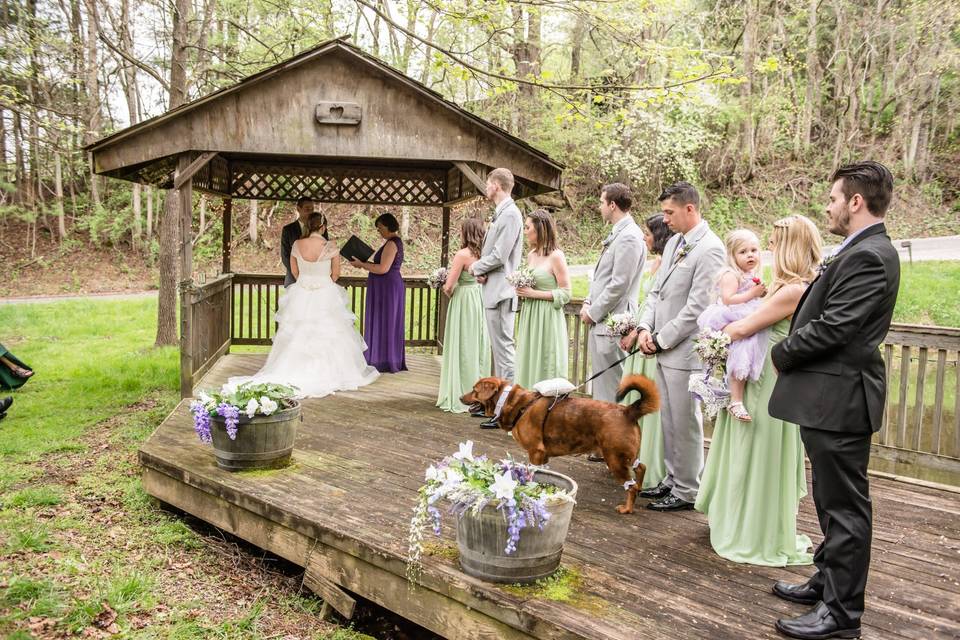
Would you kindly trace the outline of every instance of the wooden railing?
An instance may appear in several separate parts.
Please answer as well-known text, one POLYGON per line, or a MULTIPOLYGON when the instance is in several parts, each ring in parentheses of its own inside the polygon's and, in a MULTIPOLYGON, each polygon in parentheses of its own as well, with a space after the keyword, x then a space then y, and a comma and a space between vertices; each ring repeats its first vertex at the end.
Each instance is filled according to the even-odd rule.
MULTIPOLYGON (((893 324, 882 347, 887 377, 887 400, 882 428, 873 438, 871 469, 960 487, 960 364, 960 329, 901 324, 893 324)), ((564 307, 570 341, 570 358, 569 379, 576 384, 581 384, 592 371, 588 358, 586 332, 579 318, 582 301, 575 300, 564 307)), ((705 426, 708 436, 713 425, 705 426)))
MULTIPOLYGON (((243 345, 271 345, 276 329, 275 316, 280 297, 283 293, 283 276, 248 274, 236 274, 233 278, 233 307, 231 327, 232 344, 243 345)), ((441 325, 439 292, 429 287, 425 278, 404 278, 406 293, 405 318, 405 346, 410 347, 438 347, 441 325)), ((349 298, 351 311, 357 316, 357 328, 362 333, 364 329, 367 279, 362 277, 341 277, 337 283, 346 289, 349 298)))
MULTIPOLYGON (((958 372, 960 356, 960 329, 894 324, 881 350, 887 366, 888 395, 882 430, 875 436, 871 464, 875 470, 960 486, 960 376, 958 372)), ((196 380, 232 345, 270 345, 275 334, 275 314, 283 289, 283 276, 236 274, 223 276, 189 292, 190 310, 187 316, 192 324, 189 356, 182 362, 182 374, 196 380)), ((406 278, 405 344, 409 347, 441 348, 446 306, 442 294, 428 287, 424 278, 406 278)), ((587 346, 587 331, 579 319, 581 301, 573 301, 564 307, 569 337, 569 379, 579 386, 592 372, 587 346)), ((347 289, 351 309, 357 317, 357 328, 362 332, 366 299, 366 278, 344 277, 338 283, 347 289)))
POLYGON ((194 380, 198 380, 229 348, 231 342, 230 323, 231 315, 229 314, 232 274, 225 274, 210 282, 189 289, 181 293, 186 303, 181 310, 181 321, 184 325, 181 342, 181 390, 189 395, 194 380))

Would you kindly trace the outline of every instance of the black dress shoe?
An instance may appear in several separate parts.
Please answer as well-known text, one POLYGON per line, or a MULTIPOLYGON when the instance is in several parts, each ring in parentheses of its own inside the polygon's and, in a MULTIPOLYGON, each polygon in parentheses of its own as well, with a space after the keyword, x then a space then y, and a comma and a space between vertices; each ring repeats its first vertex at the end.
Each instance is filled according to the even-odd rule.
POLYGON ((487 418, 486 414, 482 411, 476 412, 470 411, 469 415, 474 418, 487 418))
POLYGON ((793 602, 812 606, 818 603, 822 598, 822 594, 816 589, 810 586, 809 581, 802 584, 791 584, 784 581, 777 581, 773 587, 773 593, 783 599, 793 602))
POLYGON ((796 618, 782 619, 777 620, 775 627, 781 634, 802 640, 822 640, 833 638, 855 639, 861 637, 861 626, 849 627, 842 627, 823 602, 818 602, 816 606, 806 613, 796 618))
POLYGON ((676 496, 672 493, 661 499, 647 504, 646 508, 655 511, 668 511, 689 510, 694 508, 694 503, 686 501, 676 496))
POLYGON ((657 486, 642 490, 638 493, 640 497, 648 499, 659 499, 665 497, 670 494, 671 488, 661 483, 657 485, 657 486))
POLYGON ((5 413, 13 403, 14 399, 11 395, 0 400, 0 413, 5 413))
POLYGON ((498 421, 492 418, 483 422, 479 425, 481 429, 499 429, 498 421))
POLYGON ((604 462, 605 458, 601 455, 597 455, 597 454, 592 453, 587 455, 587 460, 591 462, 604 462))

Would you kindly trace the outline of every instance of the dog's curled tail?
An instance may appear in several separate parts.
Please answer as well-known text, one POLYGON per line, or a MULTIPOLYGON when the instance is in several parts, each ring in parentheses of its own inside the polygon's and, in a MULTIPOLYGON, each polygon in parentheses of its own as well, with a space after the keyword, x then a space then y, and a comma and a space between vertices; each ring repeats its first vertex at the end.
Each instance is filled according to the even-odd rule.
POLYGON ((630 391, 636 391, 640 393, 640 398, 627 407, 628 417, 632 420, 638 420, 642 417, 658 410, 659 406, 659 393, 655 383, 646 376, 636 374, 623 377, 617 392, 617 401, 622 400, 630 391))

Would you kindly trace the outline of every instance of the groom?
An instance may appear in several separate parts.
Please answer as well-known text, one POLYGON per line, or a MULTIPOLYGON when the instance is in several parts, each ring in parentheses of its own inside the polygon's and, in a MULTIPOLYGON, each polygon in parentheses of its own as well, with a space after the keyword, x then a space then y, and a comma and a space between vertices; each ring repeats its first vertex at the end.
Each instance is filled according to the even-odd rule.
POLYGON ((284 288, 288 287, 296 281, 291 271, 290 260, 293 242, 308 235, 306 231, 307 220, 314 211, 314 202, 308 198, 300 198, 296 204, 298 219, 284 226, 281 235, 281 260, 285 270, 284 288))
POLYGON ((777 620, 776 629, 793 638, 859 638, 871 545, 872 515, 867 473, 871 436, 880 429, 885 401, 885 368, 878 347, 888 333, 899 289, 900 261, 882 223, 893 194, 893 178, 886 166, 868 161, 841 167, 834 173, 827 211, 829 231, 845 238, 839 248, 821 264, 821 271, 800 300, 788 337, 772 348, 771 358, 779 373, 768 407, 770 415, 800 425, 800 433, 812 466, 813 497, 824 539, 813 556, 817 571, 805 584, 795 585, 779 582, 772 589, 777 596, 814 607, 803 616, 777 620))
POLYGON ((688 182, 678 182, 664 190, 659 198, 665 222, 675 234, 667 243, 663 252, 663 261, 646 301, 638 332, 631 333, 624 340, 623 347, 631 347, 635 341, 644 353, 657 355, 656 383, 661 395, 661 422, 667 475, 658 486, 639 492, 642 497, 657 499, 647 505, 648 510, 663 511, 692 509, 697 496, 703 464, 703 435, 700 405, 688 388, 691 373, 702 367, 693 350, 693 339, 698 330, 697 317, 715 299, 717 277, 725 261, 724 245, 701 216, 699 192, 688 182))
MULTIPOLYGON (((514 380, 514 362, 515 356, 514 327, 518 301, 515 288, 506 280, 506 276, 516 271, 520 263, 522 250, 521 235, 523 224, 522 216, 511 196, 514 184, 514 176, 507 168, 497 168, 490 172, 485 184, 486 197, 496 205, 492 222, 485 236, 480 258, 470 268, 471 273, 481 282, 486 323, 492 347, 495 376, 509 380, 514 380)), ((494 417, 479 425, 487 430, 499 428, 494 417)))

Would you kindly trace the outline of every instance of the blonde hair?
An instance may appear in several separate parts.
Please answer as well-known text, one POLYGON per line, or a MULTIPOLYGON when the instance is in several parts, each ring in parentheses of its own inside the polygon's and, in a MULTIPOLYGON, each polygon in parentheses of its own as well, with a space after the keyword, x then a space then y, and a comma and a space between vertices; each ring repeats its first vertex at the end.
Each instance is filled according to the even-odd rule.
MULTIPOLYGON (((745 229, 737 229, 728 233, 724 240, 726 250, 727 270, 731 271, 739 277, 743 277, 744 273, 736 263, 736 254, 742 246, 751 241, 755 243, 759 250, 760 244, 758 236, 752 231, 745 229)), ((762 266, 758 259, 758 269, 762 270, 762 266)))
POLYGON ((505 168, 496 168, 488 174, 487 179, 492 181, 501 187, 501 188, 506 194, 511 195, 515 182, 514 176, 510 170, 505 168))
POLYGON ((816 275, 816 270, 821 260, 822 251, 820 234, 814 223, 803 215, 792 215, 775 221, 771 239, 774 260, 773 271, 773 280, 769 288, 770 295, 786 285, 812 282, 816 275))

